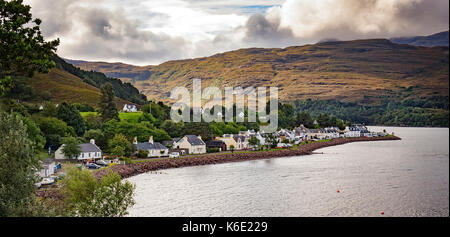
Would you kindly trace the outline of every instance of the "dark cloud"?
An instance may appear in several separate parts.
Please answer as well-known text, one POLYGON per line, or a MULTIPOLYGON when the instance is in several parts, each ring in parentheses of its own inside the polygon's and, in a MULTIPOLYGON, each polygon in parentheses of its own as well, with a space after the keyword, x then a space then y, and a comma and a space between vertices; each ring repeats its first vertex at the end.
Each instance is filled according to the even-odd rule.
MULTIPOLYGON (((171 11, 161 12, 153 12, 148 9, 139 8, 139 0, 128 1, 96 2, 89 0, 24 0, 32 6, 33 16, 43 19, 42 30, 47 38, 61 37, 61 44, 58 51, 61 56, 76 59, 111 61, 121 61, 138 65, 160 63, 168 60, 207 56, 220 52, 248 47, 281 47, 317 42, 324 39, 335 39, 346 40, 366 38, 387 38, 403 36, 427 35, 448 29, 449 0, 317 0, 287 0, 282 4, 268 9, 264 12, 250 15, 245 23, 235 28, 227 26, 214 28, 210 30, 195 28, 201 36, 194 40, 186 36, 175 36, 153 31, 152 27, 165 28, 166 22, 175 22, 171 11), (115 6, 106 5, 110 3, 115 6)), ((205 8, 210 9, 210 1, 202 1, 195 5, 197 10, 205 8)), ((214 7, 219 7, 226 3, 215 2, 214 7)), ((163 7, 167 7, 165 2, 158 1, 163 7)), ((175 15, 182 13, 178 10, 175 15)), ((218 13, 218 17, 223 15, 218 13)))
POLYGON ((124 61, 129 63, 140 64, 151 62, 160 62, 182 57, 187 54, 186 49, 186 41, 180 37, 172 37, 163 33, 157 34, 147 30, 138 30, 139 26, 136 22, 131 21, 119 10, 112 10, 95 6, 84 6, 81 4, 74 4, 74 1, 66 0, 58 0, 51 10, 43 6, 49 6, 39 1, 32 5, 33 14, 43 20, 43 32, 46 37, 61 37, 62 43, 57 52, 63 56, 76 59, 111 61, 124 61), (57 21, 55 17, 62 19, 57 21))
POLYGON ((275 10, 280 19, 280 25, 291 29, 294 35, 299 38, 315 40, 319 40, 325 38, 337 38, 346 40, 362 38, 388 38, 396 36, 413 35, 421 35, 435 33, 439 31, 448 30, 449 4, 449 0, 340 0, 318 1, 313 2, 305 0, 287 0, 281 7, 275 10))

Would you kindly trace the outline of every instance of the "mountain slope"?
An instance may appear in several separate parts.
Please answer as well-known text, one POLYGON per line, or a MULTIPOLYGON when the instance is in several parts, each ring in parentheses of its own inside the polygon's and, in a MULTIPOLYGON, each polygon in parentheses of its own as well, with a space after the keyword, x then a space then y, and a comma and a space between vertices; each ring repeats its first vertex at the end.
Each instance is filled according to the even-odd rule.
POLYGON ((55 55, 53 59, 56 64, 56 67, 63 70, 68 72, 82 79, 86 83, 98 88, 99 88, 106 83, 110 83, 114 90, 116 96, 122 99, 130 101, 141 105, 145 103, 146 99, 145 95, 140 94, 139 90, 138 90, 132 85, 130 83, 124 82, 118 79, 108 77, 102 73, 90 70, 89 71, 85 71, 75 67, 73 65, 68 63, 59 57, 55 55))
POLYGON ((139 67, 123 64, 94 63, 86 62, 76 63, 76 66, 86 70, 97 70, 108 75, 118 75, 122 72, 122 80, 130 81, 150 99, 168 101, 169 93, 171 89, 177 86, 186 86, 192 90, 192 78, 201 78, 203 87, 213 85, 221 87, 230 86, 254 87, 261 86, 278 86, 281 101, 290 101, 310 99, 318 99, 322 100, 333 99, 350 102, 378 103, 382 98, 396 99, 438 96, 448 96, 448 51, 448 47, 439 47, 427 48, 393 43, 388 40, 380 39, 373 40, 362 40, 320 43, 313 45, 298 46, 281 49, 277 48, 269 49, 256 48, 244 49, 218 54, 208 57, 185 60, 171 61, 155 66, 139 67))
POLYGON ((435 46, 449 46, 449 31, 444 31, 446 32, 442 32, 427 36, 406 37, 396 38, 391 39, 392 42, 400 44, 408 44, 416 46, 434 47, 435 46))
MULTIPOLYGON (((46 74, 36 74, 33 78, 28 80, 28 83, 33 87, 36 92, 41 92, 47 91, 50 93, 52 102, 57 103, 61 103, 65 101, 71 103, 76 103, 87 104, 96 108, 101 94, 99 89, 82 81, 83 80, 59 68, 55 68, 46 74)), ((116 97, 116 103, 119 108, 123 108, 123 104, 128 104, 131 102, 116 97)), ((35 102, 41 102, 36 100, 35 102)))

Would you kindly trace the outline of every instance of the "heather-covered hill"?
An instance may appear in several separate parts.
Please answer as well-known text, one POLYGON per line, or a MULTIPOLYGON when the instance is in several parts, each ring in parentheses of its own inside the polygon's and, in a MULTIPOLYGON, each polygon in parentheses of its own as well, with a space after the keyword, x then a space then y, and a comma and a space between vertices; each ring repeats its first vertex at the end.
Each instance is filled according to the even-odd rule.
POLYGON ((176 86, 191 86, 192 78, 201 78, 204 86, 215 85, 220 87, 231 86, 275 86, 279 87, 280 100, 289 101, 312 99, 326 100, 331 99, 348 102, 378 103, 382 98, 389 98, 393 100, 408 98, 416 98, 438 96, 448 96, 448 68, 449 64, 448 47, 422 47, 400 44, 396 44, 384 39, 327 42, 311 45, 297 46, 280 49, 249 48, 218 54, 208 57, 184 60, 171 61, 155 66, 138 67, 119 63, 110 64, 106 63, 74 62, 75 65, 85 70, 97 70, 109 76, 116 76, 123 80, 131 82, 149 98, 166 101, 172 88, 176 86))

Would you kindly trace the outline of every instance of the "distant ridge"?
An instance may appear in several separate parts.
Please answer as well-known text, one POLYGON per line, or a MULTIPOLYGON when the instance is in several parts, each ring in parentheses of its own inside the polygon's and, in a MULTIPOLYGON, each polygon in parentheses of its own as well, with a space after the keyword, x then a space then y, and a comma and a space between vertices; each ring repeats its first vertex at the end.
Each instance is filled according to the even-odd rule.
POLYGON ((406 37, 394 38, 391 39, 392 42, 402 44, 407 44, 417 46, 433 47, 438 46, 449 46, 449 31, 446 31, 426 36, 406 37))
POLYGON ((449 71, 448 47, 419 47, 406 44, 398 44, 386 39, 370 39, 366 40, 342 41, 333 41, 309 45, 280 48, 247 48, 216 54, 212 56, 192 59, 170 61, 154 66, 136 66, 119 63, 89 62, 73 63, 78 67, 84 70, 94 70, 131 83, 150 99, 166 102, 171 102, 168 98, 173 87, 184 86, 191 88, 192 84, 192 78, 201 78, 203 87, 211 86, 226 87, 243 87, 274 86, 279 88, 279 96, 281 101, 291 101, 310 99, 326 100, 333 99, 346 102, 378 103, 386 99, 393 101, 412 97, 416 98, 438 96, 448 96, 449 82, 449 71))

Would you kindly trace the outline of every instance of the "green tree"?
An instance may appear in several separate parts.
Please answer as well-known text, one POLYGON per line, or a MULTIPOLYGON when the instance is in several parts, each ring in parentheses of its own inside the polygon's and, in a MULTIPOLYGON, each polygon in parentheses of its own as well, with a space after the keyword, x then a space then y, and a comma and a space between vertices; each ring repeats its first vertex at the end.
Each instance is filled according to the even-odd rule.
POLYGON ((326 114, 319 114, 318 118, 317 116, 317 121, 320 127, 327 127, 331 126, 332 122, 331 123, 331 118, 326 114))
POLYGON ((123 182, 118 174, 112 171, 107 174, 98 182, 92 173, 86 170, 81 171, 77 169, 70 169, 63 181, 62 193, 64 194, 67 207, 71 214, 75 216, 88 217, 118 217, 125 216, 129 207, 135 204, 133 197, 135 186, 128 181, 123 182))
POLYGON ((58 106, 57 118, 67 123, 67 125, 72 127, 76 130, 75 131, 78 136, 82 136, 84 134, 85 130, 85 124, 83 119, 79 112, 74 106, 69 104, 65 102, 64 102, 58 106))
POLYGON ((297 120, 297 125, 303 124, 305 127, 309 128, 313 128, 314 126, 313 122, 314 122, 310 114, 304 111, 299 113, 298 112, 296 122, 297 120))
POLYGON ((86 131, 86 133, 84 135, 84 139, 87 143, 88 142, 92 139, 94 139, 97 146, 98 145, 102 150, 106 150, 107 148, 107 140, 105 136, 100 129, 93 129, 86 131))
POLYGON ((65 122, 53 117, 39 117, 35 116, 37 117, 33 117, 34 120, 39 127, 41 131, 41 133, 45 136, 46 140, 46 146, 57 146, 61 145, 61 140, 64 136, 65 137, 75 136, 76 134, 74 129, 66 124, 65 122))
POLYGON ((11 83, 11 87, 8 93, 6 93, 6 97, 16 99, 27 101, 27 100, 31 100, 35 98, 35 92, 33 88, 29 85, 28 80, 30 78, 22 77, 16 77, 14 79, 11 83))
POLYGON ((27 134, 27 127, 18 115, 0 113, 0 216, 22 216, 26 215, 30 209, 34 199, 34 183, 36 182, 35 169, 38 168, 38 159, 34 152, 33 145, 27 134))
POLYGON ((113 139, 112 138, 109 142, 109 149, 111 153, 117 153, 121 150, 119 149, 123 149, 124 154, 114 154, 119 156, 121 155, 122 157, 123 155, 130 156, 132 152, 132 148, 131 144, 127 138, 124 135, 120 134, 116 134, 113 139))
POLYGON ((162 129, 167 132, 169 136, 173 138, 177 137, 181 137, 183 135, 184 125, 182 122, 176 123, 171 120, 166 120, 162 123, 161 128, 162 129))
POLYGON ((89 114, 84 117, 85 124, 86 124, 88 129, 101 129, 102 125, 102 118, 100 116, 93 114, 89 114))
POLYGON ((48 91, 43 91, 40 95, 43 100, 46 101, 50 101, 51 99, 51 93, 48 91))
POLYGON ((113 137, 117 134, 123 134, 127 139, 131 141, 135 137, 142 141, 147 140, 149 136, 153 136, 155 141, 160 142, 166 140, 170 140, 170 137, 165 130, 155 128, 153 125, 147 122, 135 123, 124 121, 119 122, 115 120, 111 120, 103 124, 103 131, 105 135, 109 139, 113 137))
POLYGON ((67 157, 70 159, 75 159, 81 154, 81 150, 80 143, 76 138, 72 137, 67 137, 62 140, 62 142, 64 145, 62 149, 62 153, 67 157))
POLYGON ((125 156, 125 148, 121 146, 116 146, 110 149, 110 154, 117 157, 121 157, 125 156))
POLYGON ((10 1, 0 0, 0 82, 0 96, 10 89, 14 78, 19 77, 32 77, 35 71, 45 73, 55 65, 51 58, 59 44, 59 39, 52 41, 46 42, 43 37, 40 30, 41 20, 32 18, 30 11, 30 6, 24 5, 22 0, 12 0, 10 1))
POLYGON ((260 144, 259 138, 258 140, 257 138, 253 136, 253 137, 250 138, 248 142, 250 143, 248 144, 256 148, 257 149, 260 144))
POLYGON ((46 142, 45 138, 41 135, 41 131, 35 122, 29 117, 23 117, 22 119, 24 123, 27 127, 27 131, 28 137, 32 142, 34 147, 37 153, 40 149, 44 148, 44 146, 46 142))
POLYGON ((49 117, 56 117, 58 113, 58 109, 54 103, 50 102, 45 102, 42 112, 41 111, 42 116, 49 117))
POLYGON ((103 122, 106 122, 110 120, 114 119, 119 121, 118 111, 114 100, 115 97, 113 88, 111 84, 109 83, 105 83, 101 88, 101 95, 99 104, 101 117, 103 122))

